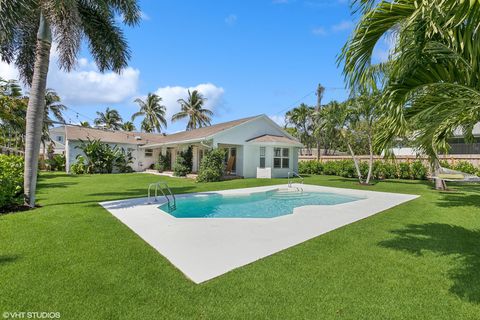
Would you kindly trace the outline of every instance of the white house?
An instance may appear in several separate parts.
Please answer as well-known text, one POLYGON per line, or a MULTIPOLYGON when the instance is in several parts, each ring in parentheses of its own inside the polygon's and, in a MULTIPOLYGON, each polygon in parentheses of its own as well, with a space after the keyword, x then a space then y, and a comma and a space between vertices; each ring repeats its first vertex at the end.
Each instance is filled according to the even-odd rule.
MULTIPOLYGON (((99 139, 103 142, 121 147, 130 152, 135 159, 132 168, 136 171, 142 171, 149 168, 157 162, 160 154, 168 157, 172 167, 178 153, 192 147, 193 163, 192 171, 197 172, 202 158, 206 151, 212 148, 222 148, 226 150, 225 164, 230 174, 248 178, 255 177, 286 177, 289 171, 298 172, 298 150, 303 146, 300 142, 286 132, 266 115, 260 115, 217 124, 193 130, 181 132, 169 135, 116 131, 111 131, 73 126, 63 126, 64 137, 56 139, 63 139, 64 150, 67 170, 76 161, 76 157, 81 154, 81 150, 76 147, 80 144, 80 140, 99 139)), ((61 134, 57 127, 53 139, 61 134)))

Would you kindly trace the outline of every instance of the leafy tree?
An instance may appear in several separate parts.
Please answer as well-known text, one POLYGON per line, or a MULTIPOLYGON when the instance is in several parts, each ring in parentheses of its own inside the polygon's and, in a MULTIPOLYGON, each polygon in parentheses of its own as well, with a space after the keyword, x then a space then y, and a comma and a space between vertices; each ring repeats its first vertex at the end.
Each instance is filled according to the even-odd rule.
POLYGON ((186 130, 191 130, 211 125, 211 116, 213 116, 213 112, 209 109, 203 108, 203 106, 206 100, 201 93, 196 90, 192 91, 188 90, 188 96, 187 100, 179 99, 178 102, 181 106, 181 111, 173 115, 172 122, 174 122, 183 119, 188 118, 186 130))
POLYGON ((114 1, 106 0, 92 1, 22 0, 20 1, 2 1, 0 7, 0 56, 3 61, 15 64, 20 72, 21 79, 29 85, 30 91, 26 120, 25 173, 24 188, 26 204, 34 208, 38 161, 44 118, 44 111, 45 93, 52 40, 55 39, 59 65, 62 69, 69 71, 75 66, 81 44, 84 38, 88 44, 91 53, 100 71, 111 70, 119 72, 126 66, 130 55, 123 33, 117 23, 116 17, 120 16, 125 24, 134 25, 140 21, 140 10, 136 0, 120 0, 114 1))
POLYGON ((111 109, 107 107, 105 111, 105 112, 96 111, 98 117, 94 119, 94 121, 95 125, 100 126, 102 126, 108 129, 114 130, 118 130, 122 129, 122 124, 123 120, 118 111, 114 109, 111 109))
POLYGON ((167 127, 167 122, 165 118, 166 111, 166 107, 161 104, 162 98, 155 94, 149 93, 145 101, 139 98, 138 98, 133 101, 140 106, 140 110, 132 115, 132 122, 138 117, 145 117, 142 121, 141 126, 142 130, 146 132, 153 132, 155 131, 159 133, 162 131, 162 127, 165 128, 167 127))

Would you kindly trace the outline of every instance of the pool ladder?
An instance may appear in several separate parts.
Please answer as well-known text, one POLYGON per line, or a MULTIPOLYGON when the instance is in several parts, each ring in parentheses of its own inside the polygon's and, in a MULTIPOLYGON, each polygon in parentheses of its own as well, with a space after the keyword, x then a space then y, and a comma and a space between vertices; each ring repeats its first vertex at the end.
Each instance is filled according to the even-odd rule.
MULTIPOLYGON (((297 173, 295 172, 288 172, 288 187, 291 188, 292 188, 292 181, 294 177, 296 177, 300 178, 302 186, 304 182, 304 178, 297 173)), ((303 193, 303 188, 297 187, 296 186, 297 191, 302 191, 303 193)))
POLYGON ((155 187, 154 200, 156 203, 158 194, 158 190, 160 190, 162 194, 165 198, 167 201, 167 203, 169 211, 173 211, 176 210, 176 200, 175 196, 169 187, 167 183, 163 182, 156 182, 158 183, 153 183, 149 184, 148 191, 148 202, 151 203, 150 198, 151 200, 151 191, 153 187, 155 187), (168 194, 164 191, 167 190, 168 194))

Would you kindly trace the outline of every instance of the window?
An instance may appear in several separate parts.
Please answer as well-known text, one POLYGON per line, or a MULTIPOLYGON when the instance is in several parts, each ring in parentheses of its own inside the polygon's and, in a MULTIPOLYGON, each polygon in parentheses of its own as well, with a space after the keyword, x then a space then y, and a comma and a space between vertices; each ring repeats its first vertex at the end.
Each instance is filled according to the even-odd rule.
POLYGON ((145 157, 152 157, 153 155, 153 149, 145 149, 145 157))
POLYGON ((289 168, 289 149, 287 148, 274 148, 274 168, 289 168))
POLYGON ((266 152, 266 148, 264 147, 260 147, 260 166, 258 167, 263 168, 265 168, 265 162, 266 162, 265 158, 266 152))
POLYGON ((59 142, 63 142, 63 136, 56 136, 56 141, 59 142))

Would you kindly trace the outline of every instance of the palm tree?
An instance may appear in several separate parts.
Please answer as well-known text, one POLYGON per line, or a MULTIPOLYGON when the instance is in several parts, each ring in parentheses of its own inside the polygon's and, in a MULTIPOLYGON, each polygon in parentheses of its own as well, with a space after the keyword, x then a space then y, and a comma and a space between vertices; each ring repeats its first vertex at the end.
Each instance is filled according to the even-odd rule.
POLYGON ((140 110, 131 116, 133 122, 138 116, 143 116, 144 118, 141 124, 141 129, 146 132, 152 132, 156 130, 159 134, 162 130, 162 126, 166 129, 167 123, 165 117, 166 107, 161 104, 162 98, 155 94, 149 93, 145 101, 139 98, 138 98, 133 101, 140 106, 140 110))
POLYGON ((80 124, 81 127, 90 128, 91 126, 89 122, 87 121, 81 121, 80 124))
POLYGON ((59 65, 66 71, 70 71, 75 65, 83 38, 88 44, 93 57, 100 71, 111 70, 119 72, 126 66, 130 55, 126 41, 115 17, 120 16, 126 25, 136 25, 140 20, 140 10, 136 0, 107 0, 91 1, 24 0, 20 1, 2 1, 0 8, 1 23, 0 28, 0 56, 2 60, 16 65, 23 81, 29 85, 30 91, 26 120, 26 137, 24 183, 25 203, 34 208, 38 161, 44 117, 44 109, 45 93, 52 39, 55 39, 59 65))
POLYGON ((110 109, 108 106, 105 111, 105 112, 96 111, 97 116, 94 120, 95 125, 97 126, 101 126, 107 129, 115 130, 119 130, 122 128, 122 124, 123 120, 118 111, 114 109, 110 109))
POLYGON ((474 124, 480 120, 480 67, 478 63, 480 52, 478 26, 480 22, 480 3, 476 1, 425 1, 401 0, 377 2, 373 0, 358 0, 357 3, 363 15, 352 36, 343 49, 340 59, 345 62, 344 72, 351 87, 376 84, 378 79, 372 78, 371 67, 373 49, 380 39, 393 30, 396 34, 394 50, 384 68, 375 67, 384 74, 381 83, 384 87, 384 95, 387 99, 387 118, 382 139, 383 144, 387 145, 395 135, 405 134, 413 124, 417 144, 431 157, 432 164, 437 171, 440 167, 437 152, 448 147, 447 140, 456 128, 463 128, 469 136, 474 124))
POLYGON ((46 89, 45 96, 44 119, 44 124, 43 124, 41 141, 43 148, 43 154, 45 157, 45 142, 50 139, 49 133, 49 129, 53 126, 54 121, 65 123, 65 120, 63 116, 62 112, 68 108, 65 105, 61 104, 61 99, 57 93, 52 89, 46 89), (53 114, 53 119, 49 116, 53 114))
POLYGON ((192 91, 188 90, 188 96, 187 100, 179 99, 178 102, 181 106, 181 111, 177 113, 172 116, 172 122, 174 122, 185 118, 189 118, 188 119, 186 130, 191 130, 202 127, 209 126, 211 122, 211 116, 213 116, 213 112, 211 110, 203 108, 204 103, 206 100, 201 93, 196 90, 192 91))
POLYGON ((297 130, 300 139, 302 143, 306 145, 309 150, 311 148, 312 140, 312 124, 314 108, 303 103, 298 107, 294 108, 286 113, 286 120, 287 124, 292 124, 297 130))
POLYGON ((126 131, 131 132, 136 130, 136 129, 133 122, 129 121, 128 121, 124 123, 123 122, 122 129, 124 131, 126 131))

